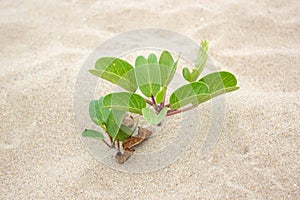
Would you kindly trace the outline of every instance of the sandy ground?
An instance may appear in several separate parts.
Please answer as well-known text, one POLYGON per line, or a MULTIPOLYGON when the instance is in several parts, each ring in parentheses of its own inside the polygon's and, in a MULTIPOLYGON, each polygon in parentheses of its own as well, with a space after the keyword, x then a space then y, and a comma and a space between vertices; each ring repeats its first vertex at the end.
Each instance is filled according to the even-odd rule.
POLYGON ((300 78, 300 28, 299 1, 195 1, 166 1, 157 0, 146 3, 139 1, 100 1, 96 3, 89 1, 0 1, 0 43, 1 47, 0 68, 0 132, 0 199, 95 199, 223 199, 227 198, 268 199, 300 199, 299 112, 300 78), (194 156, 201 144, 195 143, 178 161, 163 169, 150 173, 135 174, 121 172, 110 168, 98 162, 90 155, 80 139, 74 123, 72 100, 77 75, 83 62, 97 45, 119 33, 142 27, 159 27, 177 31, 197 41, 208 39, 211 43, 210 53, 221 69, 233 72, 238 78, 241 90, 226 96, 226 117, 222 134, 217 145, 208 157, 200 159, 194 156))

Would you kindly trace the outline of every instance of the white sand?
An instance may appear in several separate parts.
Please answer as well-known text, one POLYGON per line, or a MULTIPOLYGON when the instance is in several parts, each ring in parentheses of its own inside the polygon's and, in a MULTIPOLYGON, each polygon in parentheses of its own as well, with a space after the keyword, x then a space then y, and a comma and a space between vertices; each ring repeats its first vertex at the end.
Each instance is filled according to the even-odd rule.
POLYGON ((110 199, 208 199, 242 198, 253 199, 300 199, 299 113, 300 77, 300 26, 300 1, 256 1, 252 3, 248 1, 217 1, 213 3, 209 1, 165 1, 157 0, 146 4, 142 1, 110 1, 94 3, 90 1, 58 1, 38 2, 0 1, 0 43, 1 47, 0 74, 0 117, 1 121, 0 152, 0 199, 50 199, 64 198, 91 199, 95 198, 110 199), (211 154, 202 159, 195 157, 202 143, 193 143, 191 147, 178 161, 163 169, 150 173, 136 174, 120 172, 107 167, 94 159, 83 145, 75 128, 72 106, 73 91, 78 72, 82 64, 92 50, 102 42, 118 33, 142 27, 159 27, 177 31, 197 41, 208 39, 211 43, 210 53, 222 70, 232 71, 238 78, 241 89, 231 94, 226 95, 226 118, 221 138, 211 154))

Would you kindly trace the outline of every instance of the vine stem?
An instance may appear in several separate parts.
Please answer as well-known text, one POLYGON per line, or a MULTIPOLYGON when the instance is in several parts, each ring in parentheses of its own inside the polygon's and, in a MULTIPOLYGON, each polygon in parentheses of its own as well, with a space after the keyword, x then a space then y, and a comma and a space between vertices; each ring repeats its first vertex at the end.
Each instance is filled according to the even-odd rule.
POLYGON ((102 140, 108 147, 112 148, 111 144, 110 146, 104 139, 102 140))
POLYGON ((154 96, 152 94, 151 98, 154 105, 156 105, 156 102, 154 96))
POLYGON ((190 110, 196 107, 197 106, 189 106, 182 109, 178 110, 169 110, 167 114, 167 116, 169 116, 180 113, 190 110))
POLYGON ((147 99, 145 99, 146 103, 147 103, 152 106, 153 106, 153 102, 147 99))
POLYGON ((153 95, 151 96, 152 102, 153 104, 151 105, 155 106, 155 109, 158 113, 160 110, 158 109, 160 109, 159 105, 157 105, 156 101, 154 96, 153 95))

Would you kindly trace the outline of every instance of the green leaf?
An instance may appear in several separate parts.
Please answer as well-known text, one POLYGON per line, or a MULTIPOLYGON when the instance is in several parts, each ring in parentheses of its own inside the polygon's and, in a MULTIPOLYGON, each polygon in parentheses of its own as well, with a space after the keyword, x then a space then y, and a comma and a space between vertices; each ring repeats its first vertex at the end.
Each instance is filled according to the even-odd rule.
POLYGON ((151 124, 156 125, 160 123, 165 117, 167 113, 168 108, 166 107, 162 109, 159 114, 157 114, 152 110, 148 108, 143 108, 142 112, 145 119, 151 124))
POLYGON ((203 82, 207 84, 209 89, 209 92, 211 95, 213 97, 226 93, 234 91, 240 88, 238 87, 237 86, 237 80, 235 76, 232 73, 224 71, 220 71, 222 72, 215 72, 207 75, 200 79, 199 82, 203 82))
POLYGON ((132 129, 127 126, 123 124, 121 124, 121 126, 119 130, 118 134, 116 138, 122 142, 129 137, 135 132, 137 125, 137 123, 133 129, 132 129))
POLYGON ((160 104, 161 103, 162 103, 165 97, 166 90, 166 86, 162 87, 160 91, 157 93, 156 98, 156 103, 160 104))
POLYGON ((107 130, 108 134, 112 137, 114 141, 118 140, 123 141, 134 133, 137 127, 137 122, 135 125, 133 129, 132 129, 127 126, 123 124, 122 124, 124 116, 125 116, 125 111, 116 110, 112 110, 112 111, 109 116, 107 123, 107 130))
POLYGON ((172 56, 168 51, 163 51, 161 55, 160 56, 159 63, 160 67, 161 85, 166 87, 166 85, 167 87, 173 78, 177 68, 178 60, 175 63, 172 56))
POLYGON ((85 129, 85 131, 83 131, 82 135, 83 137, 87 137, 97 139, 103 140, 104 138, 103 134, 97 131, 88 129, 85 129))
POLYGON ((209 44, 208 41, 205 40, 201 42, 198 54, 198 57, 195 64, 195 68, 194 68, 191 73, 188 68, 184 68, 182 72, 183 73, 183 77, 189 82, 193 82, 196 81, 202 72, 206 64, 207 59, 208 55, 209 44))
POLYGON ((104 57, 99 59, 98 59, 95 65, 95 69, 91 70, 90 69, 90 73, 96 76, 104 79, 118 85, 123 88, 129 91, 130 92, 135 92, 137 88, 136 80, 135 77, 134 68, 127 62, 118 58, 110 57, 104 57))
POLYGON ((98 100, 92 100, 89 105, 89 111, 90 117, 94 123, 96 123, 98 125, 103 126, 106 122, 107 119, 110 112, 111 111, 107 108, 104 108, 103 103, 103 97, 99 97, 101 98, 98 100))
POLYGON ((195 82, 199 76, 200 74, 198 70, 197 69, 193 69, 191 73, 190 72, 188 68, 184 68, 182 73, 183 73, 184 78, 188 81, 191 82, 195 82))
POLYGON ((89 113, 90 117, 95 124, 100 125, 101 123, 97 116, 96 112, 98 105, 98 100, 91 100, 89 106, 89 113))
POLYGON ((174 60, 170 52, 166 51, 163 51, 161 54, 159 61, 160 64, 170 67, 173 67, 174 61, 174 60))
POLYGON ((119 92, 117 93, 112 93, 105 96, 103 100, 103 106, 106 108, 110 108, 115 110, 119 110, 128 111, 133 113, 142 114, 142 109, 146 107, 146 102, 144 98, 137 94, 135 94, 124 92, 119 92))
POLYGON ((200 48, 198 53, 198 57, 196 61, 196 68, 199 72, 199 76, 201 74, 206 64, 207 59, 208 55, 209 43, 207 40, 203 40, 200 45, 200 48))
POLYGON ((188 84, 181 87, 172 93, 170 97, 170 108, 174 110, 178 109, 182 107, 191 103, 194 104, 199 104, 208 100, 210 97, 208 86, 205 83, 201 82, 194 82, 189 84, 188 84))
POLYGON ((102 123, 106 123, 106 121, 110 112, 110 109, 104 107, 103 102, 104 97, 102 95, 99 100, 99 109, 97 113, 96 113, 98 118, 99 118, 102 123))
POLYGON ((149 59, 144 58, 143 56, 139 56, 136 58, 135 65, 135 74, 137 83, 141 91, 144 95, 148 97, 155 96, 160 90, 161 81, 160 78, 160 71, 159 64, 158 64, 156 56, 154 54, 150 54, 148 58, 149 59))
POLYGON ((150 54, 148 57, 148 63, 150 64, 153 63, 151 64, 156 64, 157 66, 158 63, 157 58, 155 54, 150 54))
POLYGON ((170 100, 170 105, 171 109, 177 109, 191 103, 195 106, 208 100, 219 95, 239 89, 236 85, 237 85, 237 81, 234 75, 228 72, 216 72, 203 77, 198 82, 194 82, 187 85, 183 86, 177 90, 171 95, 170 100))
POLYGON ((118 137, 118 135, 123 119, 126 112, 121 110, 112 110, 109 115, 107 121, 107 132, 114 140, 115 141, 118 137))

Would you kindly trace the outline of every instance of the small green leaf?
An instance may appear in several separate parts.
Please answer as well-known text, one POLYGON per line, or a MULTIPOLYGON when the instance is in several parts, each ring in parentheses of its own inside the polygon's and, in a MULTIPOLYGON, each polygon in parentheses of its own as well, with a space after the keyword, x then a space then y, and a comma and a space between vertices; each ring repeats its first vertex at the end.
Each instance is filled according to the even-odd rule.
POLYGON ((152 110, 148 108, 143 108, 142 112, 145 119, 151 124, 156 125, 160 123, 165 117, 167 113, 168 108, 166 107, 162 109, 159 114, 157 114, 152 110))
POLYGON ((95 124, 100 125, 101 123, 97 116, 96 112, 97 113, 96 109, 97 111, 98 109, 97 110, 98 106, 98 102, 99 104, 98 100, 91 100, 89 106, 89 113, 90 117, 95 124))
POLYGON ((89 105, 89 111, 90 117, 94 123, 101 126, 105 124, 109 114, 110 110, 108 108, 104 108, 103 105, 103 97, 99 97, 101 98, 98 100, 92 100, 89 105))
POLYGON ((195 82, 198 78, 202 72, 206 64, 208 53, 207 54, 209 46, 209 45, 208 41, 205 40, 201 42, 198 54, 198 57, 195 64, 195 68, 194 68, 191 73, 188 68, 184 68, 182 72, 183 73, 183 77, 189 82, 195 82))
POLYGON ((163 51, 161 54, 159 61, 159 63, 166 66, 173 67, 174 61, 174 60, 170 52, 166 51, 163 51))
POLYGON ((99 112, 97 112, 97 116, 103 124, 107 122, 106 121, 110 112, 110 110, 109 109, 104 107, 103 102, 103 98, 105 97, 101 96, 99 100, 99 112))
POLYGON ((88 129, 85 129, 85 131, 83 131, 82 135, 83 137, 87 137, 97 139, 103 140, 104 138, 103 134, 97 131, 88 129))
POLYGON ((209 89, 209 92, 211 95, 213 97, 239 89, 239 87, 237 87, 237 80, 235 76, 229 72, 223 71, 219 72, 215 72, 207 75, 200 79, 199 82, 203 82, 207 84, 209 89))
POLYGON ((172 56, 168 51, 163 51, 161 55, 160 56, 159 63, 160 67, 161 85, 166 87, 166 85, 167 87, 173 78, 177 68, 178 60, 175 63, 172 56))
POLYGON ((178 109, 182 107, 191 103, 194 104, 199 104, 208 100, 210 97, 208 86, 205 83, 201 82, 194 82, 189 84, 188 84, 181 87, 172 93, 170 97, 170 108, 174 110, 178 109))
POLYGON ((165 86, 161 88, 161 90, 157 93, 156 97, 156 101, 158 104, 162 103, 165 97, 166 87, 165 86))
POLYGON ((156 56, 154 54, 150 54, 148 58, 149 59, 144 58, 143 56, 139 56, 136 58, 135 65, 135 74, 137 83, 141 91, 144 95, 148 97, 155 96, 160 90, 161 81, 160 78, 160 71, 159 64, 158 64, 156 56))
POLYGON ((103 100, 103 106, 106 108, 110 108, 115 110, 119 110, 128 111, 133 113, 142 114, 142 109, 146 107, 146 102, 144 98, 137 94, 135 94, 124 92, 119 92, 117 93, 112 93, 105 96, 103 100))
POLYGON ((200 74, 198 70, 197 69, 193 69, 191 74, 188 68, 184 68, 182 73, 183 73, 184 78, 188 81, 191 82, 195 82, 199 76, 200 74))
POLYGON ((135 77, 134 68, 127 62, 118 58, 110 57, 104 57, 99 59, 98 59, 95 65, 95 69, 89 70, 91 74, 104 79, 118 85, 123 88, 129 91, 130 92, 135 92, 137 88, 136 80, 135 77))
POLYGON ((157 58, 155 54, 151 54, 149 55, 147 60, 150 65, 150 63, 154 64, 158 64, 157 58))

